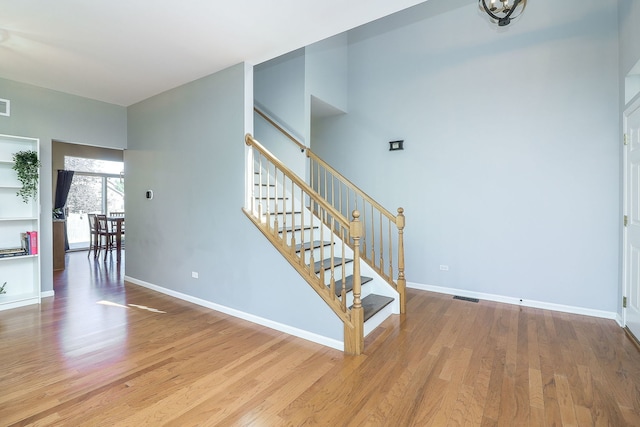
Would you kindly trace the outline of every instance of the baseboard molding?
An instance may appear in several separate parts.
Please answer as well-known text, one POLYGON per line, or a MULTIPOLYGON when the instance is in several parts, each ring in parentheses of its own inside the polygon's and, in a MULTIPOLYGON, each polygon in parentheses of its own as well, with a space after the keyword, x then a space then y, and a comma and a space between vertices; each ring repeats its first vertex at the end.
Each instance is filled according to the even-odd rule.
POLYGON ((235 309, 218 304, 199 298, 155 285, 129 276, 125 276, 124 280, 129 283, 143 287, 201 306, 238 318, 263 326, 322 345, 342 351, 344 348, 344 342, 316 334, 287 325, 283 324, 235 309))
POLYGON ((456 295, 484 300, 529 307, 582 315, 615 320, 618 324, 622 326, 622 320, 618 313, 592 309, 531 300, 525 300, 516 298, 477 292, 459 289, 407 282, 407 287, 409 288, 422 290, 451 295, 456 295))
POLYGON ((41 298, 53 297, 55 294, 54 290, 49 290, 51 291, 42 291, 41 294, 41 298))

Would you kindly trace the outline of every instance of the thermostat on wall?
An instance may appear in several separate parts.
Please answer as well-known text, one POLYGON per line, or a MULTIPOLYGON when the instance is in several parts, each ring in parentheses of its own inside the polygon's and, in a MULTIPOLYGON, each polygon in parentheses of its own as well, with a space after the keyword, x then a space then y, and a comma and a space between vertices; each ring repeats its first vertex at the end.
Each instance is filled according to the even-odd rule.
POLYGON ((153 197, 153 191, 151 190, 147 190, 145 194, 147 200, 148 199, 152 199, 153 197))

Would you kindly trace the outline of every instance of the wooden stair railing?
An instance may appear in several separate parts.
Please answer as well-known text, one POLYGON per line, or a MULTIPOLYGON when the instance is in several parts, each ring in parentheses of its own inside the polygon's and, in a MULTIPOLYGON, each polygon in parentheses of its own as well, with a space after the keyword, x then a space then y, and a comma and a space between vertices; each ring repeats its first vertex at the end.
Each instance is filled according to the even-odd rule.
MULTIPOLYGON (((299 147, 302 151, 306 151, 309 160, 310 186, 328 203, 345 217, 349 217, 350 212, 359 211, 361 215, 362 228, 361 245, 361 258, 379 274, 390 285, 397 291, 400 297, 400 313, 406 313, 406 289, 404 243, 404 234, 405 222, 404 209, 399 207, 395 216, 382 206, 353 183, 324 161, 277 123, 258 107, 253 110, 299 147)), ((355 249, 351 242, 346 242, 351 248, 355 249)), ((318 215, 324 221, 325 217, 318 215)), ((330 225, 325 221, 326 226, 330 225)))
POLYGON ((248 133, 244 139, 249 148, 247 155, 247 185, 251 187, 244 212, 338 316, 344 324, 344 352, 356 355, 361 354, 364 348, 364 314, 361 298, 360 254, 359 249, 362 230, 359 212, 354 211, 350 220, 328 203, 314 190, 281 162, 248 133), (346 286, 341 285, 336 293, 336 283, 345 284, 347 280, 346 266, 353 262, 353 305, 347 308, 346 286), (309 241, 296 241, 296 233, 288 230, 309 230, 309 241), (345 257, 349 252, 347 242, 353 240, 353 260, 345 257), (319 249, 320 261, 314 258, 315 249, 319 249), (328 228, 324 227, 320 218, 328 223, 328 228))
POLYGON ((272 126, 300 148, 301 152, 303 152, 308 148, 299 141, 290 133, 281 126, 266 113, 260 109, 254 106, 254 111, 258 114, 272 126))
POLYGON ((368 264, 397 291, 400 296, 400 313, 406 313, 406 289, 404 247, 404 234, 405 222, 404 209, 400 207, 394 215, 341 174, 308 149, 306 154, 309 159, 310 179, 310 186, 339 212, 360 211, 363 228, 361 239, 361 258, 368 264), (393 265, 396 258, 398 263, 393 265))

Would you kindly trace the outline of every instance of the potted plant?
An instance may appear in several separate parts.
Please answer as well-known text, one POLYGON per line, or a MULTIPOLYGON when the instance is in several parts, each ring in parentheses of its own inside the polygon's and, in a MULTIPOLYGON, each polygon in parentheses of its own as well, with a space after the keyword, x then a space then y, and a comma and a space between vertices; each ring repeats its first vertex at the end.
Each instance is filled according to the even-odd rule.
POLYGON ((12 155, 14 162, 13 169, 17 172, 18 178, 22 185, 22 188, 18 191, 17 195, 22 197, 24 202, 28 204, 29 198, 36 198, 38 191, 38 170, 40 166, 40 162, 36 151, 20 151, 12 155))
POLYGON ((0 294, 5 294, 6 292, 5 287, 7 283, 8 282, 4 282, 2 286, 0 288, 0 294))

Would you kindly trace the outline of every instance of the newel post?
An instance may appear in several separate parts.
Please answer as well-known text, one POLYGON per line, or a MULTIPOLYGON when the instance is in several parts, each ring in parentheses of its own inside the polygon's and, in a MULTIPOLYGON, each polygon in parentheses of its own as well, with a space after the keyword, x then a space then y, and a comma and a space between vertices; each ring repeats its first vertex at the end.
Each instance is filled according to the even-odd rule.
POLYGON ((404 243, 403 232, 405 225, 404 209, 402 207, 398 208, 398 214, 396 218, 396 224, 398 228, 398 269, 397 290, 400 296, 400 311, 402 314, 406 313, 406 281, 404 272, 405 268, 404 243))
POLYGON ((353 282, 353 305, 351 309, 351 316, 352 326, 345 323, 344 330, 344 344, 346 353, 356 355, 362 354, 364 347, 364 319, 363 310, 361 302, 361 287, 360 264, 360 241, 362 234, 362 224, 359 219, 360 215, 359 211, 354 210, 352 214, 354 219, 350 222, 350 235, 354 242, 353 282))

